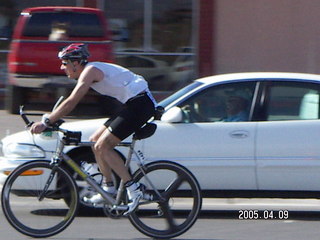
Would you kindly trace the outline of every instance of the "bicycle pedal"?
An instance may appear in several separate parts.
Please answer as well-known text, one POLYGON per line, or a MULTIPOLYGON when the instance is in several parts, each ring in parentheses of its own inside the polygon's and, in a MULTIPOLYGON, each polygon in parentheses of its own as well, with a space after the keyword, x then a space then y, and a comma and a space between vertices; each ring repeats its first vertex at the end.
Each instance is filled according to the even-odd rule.
POLYGON ((126 205, 116 205, 112 207, 111 210, 112 211, 127 211, 128 210, 128 206, 126 205))
POLYGON ((144 192, 146 191, 146 186, 144 184, 140 183, 140 189, 143 193, 144 192))
POLYGON ((103 206, 103 203, 92 203, 92 206, 96 208, 99 208, 103 206))
POLYGON ((145 193, 144 191, 142 199, 148 201, 153 201, 154 200, 154 196, 151 194, 145 193))
POLYGON ((140 190, 142 191, 143 195, 141 199, 143 200, 152 201, 153 201, 153 195, 146 192, 147 190, 145 185, 140 183, 140 190))

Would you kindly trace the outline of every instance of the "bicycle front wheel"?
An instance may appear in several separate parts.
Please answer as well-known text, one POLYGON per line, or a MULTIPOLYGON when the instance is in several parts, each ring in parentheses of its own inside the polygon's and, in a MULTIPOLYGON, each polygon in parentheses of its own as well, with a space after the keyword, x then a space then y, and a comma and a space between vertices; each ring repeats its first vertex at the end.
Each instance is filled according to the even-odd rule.
POLYGON ((149 195, 149 199, 141 203, 137 209, 128 216, 134 227, 144 234, 151 237, 164 239, 176 237, 182 234, 192 227, 198 217, 202 204, 201 189, 196 179, 192 173, 180 164, 168 161, 157 161, 144 166, 143 170, 139 169, 136 171, 133 178, 146 186, 146 190, 145 195, 149 195))
POLYGON ((24 234, 35 238, 48 237, 57 234, 66 228, 72 221, 77 212, 78 204, 78 196, 77 187, 74 180, 66 170, 60 167, 54 167, 47 161, 30 161, 16 168, 7 178, 2 190, 1 201, 4 214, 8 221, 15 229, 24 234))

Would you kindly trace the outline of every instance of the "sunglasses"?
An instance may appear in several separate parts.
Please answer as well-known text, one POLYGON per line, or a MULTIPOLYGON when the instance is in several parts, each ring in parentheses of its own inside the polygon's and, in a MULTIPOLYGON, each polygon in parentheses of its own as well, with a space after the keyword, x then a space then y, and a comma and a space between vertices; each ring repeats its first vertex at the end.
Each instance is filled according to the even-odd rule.
POLYGON ((69 62, 64 62, 64 60, 61 64, 65 66, 68 65, 69 62))

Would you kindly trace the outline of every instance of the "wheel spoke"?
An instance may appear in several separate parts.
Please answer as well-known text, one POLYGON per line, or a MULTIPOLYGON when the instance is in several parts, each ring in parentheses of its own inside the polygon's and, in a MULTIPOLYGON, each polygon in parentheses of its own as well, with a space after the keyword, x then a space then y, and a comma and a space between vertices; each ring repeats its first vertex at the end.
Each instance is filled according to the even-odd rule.
POLYGON ((163 202, 165 203, 159 203, 161 209, 164 217, 168 225, 169 232, 174 232, 174 231, 177 227, 172 210, 171 210, 169 205, 168 202, 163 202))
POLYGON ((177 178, 173 180, 170 184, 165 190, 162 194, 163 196, 167 198, 171 196, 172 196, 173 193, 177 191, 180 186, 182 185, 184 178, 181 174, 180 176, 177 176, 177 178))

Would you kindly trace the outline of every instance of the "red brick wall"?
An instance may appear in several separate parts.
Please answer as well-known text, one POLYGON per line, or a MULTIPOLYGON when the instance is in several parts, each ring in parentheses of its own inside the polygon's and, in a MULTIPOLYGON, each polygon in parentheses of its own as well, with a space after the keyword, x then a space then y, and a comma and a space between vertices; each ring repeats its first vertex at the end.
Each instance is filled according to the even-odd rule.
POLYGON ((97 0, 83 0, 83 7, 86 7, 97 8, 97 0))
POLYGON ((199 0, 199 31, 198 29, 199 35, 198 42, 199 46, 198 47, 199 73, 199 77, 209 76, 214 74, 214 10, 215 0, 199 0))

